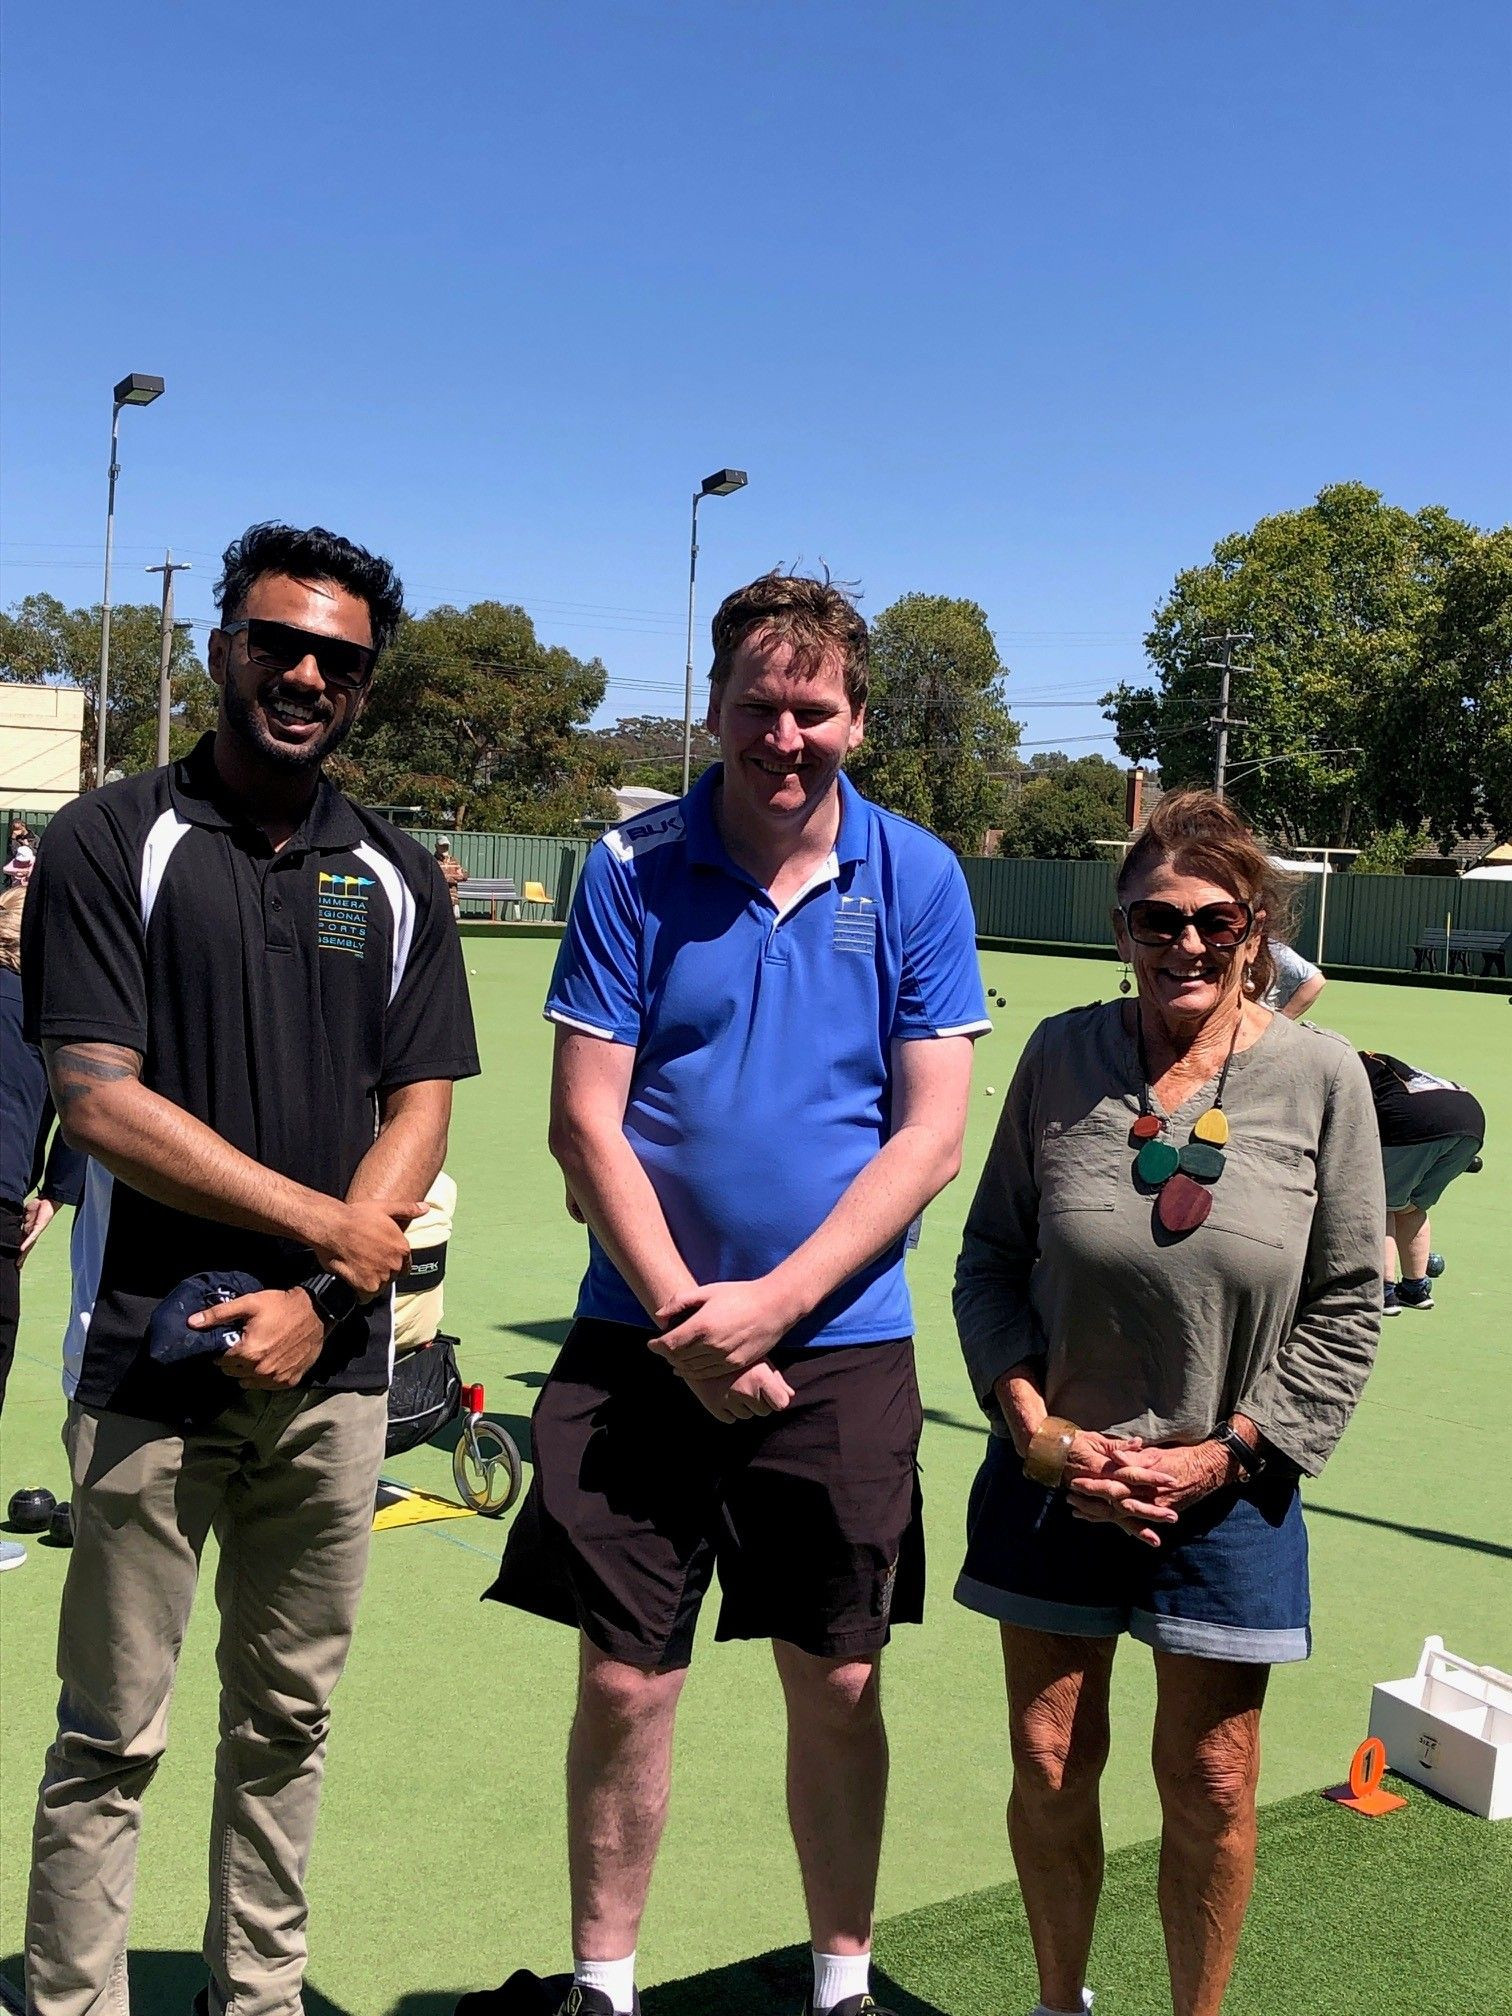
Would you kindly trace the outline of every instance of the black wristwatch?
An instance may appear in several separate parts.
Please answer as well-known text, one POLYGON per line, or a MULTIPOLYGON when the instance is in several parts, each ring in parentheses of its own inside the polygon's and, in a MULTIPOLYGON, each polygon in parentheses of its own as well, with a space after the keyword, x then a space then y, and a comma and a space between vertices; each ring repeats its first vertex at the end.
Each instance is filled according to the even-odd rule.
POLYGON ((1209 1438, 1223 1448, 1235 1461, 1240 1469, 1242 1481, 1249 1482, 1261 1474, 1265 1468, 1266 1459, 1259 1449, 1251 1446, 1230 1424, 1225 1422, 1216 1427, 1209 1438))
POLYGON ((331 1329, 354 1313, 359 1305, 359 1299, 354 1288, 342 1278, 328 1272, 317 1272, 297 1284, 307 1295, 326 1329, 331 1329))

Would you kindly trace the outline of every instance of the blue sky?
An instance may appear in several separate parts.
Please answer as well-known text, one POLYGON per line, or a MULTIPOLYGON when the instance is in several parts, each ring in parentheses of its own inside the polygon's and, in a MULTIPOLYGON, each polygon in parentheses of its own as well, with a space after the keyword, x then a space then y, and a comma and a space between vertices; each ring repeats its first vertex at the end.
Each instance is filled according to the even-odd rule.
POLYGON ((680 711, 689 493, 724 462, 750 470, 749 489, 703 507, 700 632, 718 594, 774 562, 822 563, 863 585, 869 613, 910 589, 975 597, 997 632, 1027 744, 1113 749, 1092 699, 1142 669, 1141 632, 1178 568, 1203 560, 1217 537, 1355 477, 1411 509, 1435 501, 1482 525, 1507 520, 1512 459, 1512 11, 1500 0, 1276 4, 766 0, 291 5, 75 4, 9 11, 5 41, 0 417, 0 602, 43 587, 74 603, 98 599, 111 384, 129 369, 163 374, 167 396, 124 420, 115 599, 154 599, 163 546, 195 564, 177 583, 180 613, 207 621, 218 549, 252 518, 321 521, 391 554, 417 609, 492 595, 525 603, 543 636, 604 660, 613 680, 604 714, 680 711))

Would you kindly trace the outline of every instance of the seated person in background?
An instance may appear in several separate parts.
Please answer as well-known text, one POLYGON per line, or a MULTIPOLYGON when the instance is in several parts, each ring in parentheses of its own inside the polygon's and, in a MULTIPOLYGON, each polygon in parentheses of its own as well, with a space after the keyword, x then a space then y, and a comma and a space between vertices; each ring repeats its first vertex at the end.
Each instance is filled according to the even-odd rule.
POLYGON ((1291 1020, 1300 1020, 1315 1002, 1327 983, 1321 969, 1303 957, 1290 945, 1279 939, 1269 938, 1267 942, 1274 974, 1273 980, 1264 997, 1263 1005, 1291 1020))
POLYGON ((1384 1259, 1384 1315, 1393 1316, 1404 1307, 1425 1311, 1434 1307, 1428 1272, 1431 1236, 1428 1214, 1450 1182, 1468 1170, 1485 1139, 1485 1115, 1477 1099, 1463 1087, 1383 1053, 1362 1052, 1362 1059, 1370 1082, 1382 1146, 1388 1217, 1384 1259))

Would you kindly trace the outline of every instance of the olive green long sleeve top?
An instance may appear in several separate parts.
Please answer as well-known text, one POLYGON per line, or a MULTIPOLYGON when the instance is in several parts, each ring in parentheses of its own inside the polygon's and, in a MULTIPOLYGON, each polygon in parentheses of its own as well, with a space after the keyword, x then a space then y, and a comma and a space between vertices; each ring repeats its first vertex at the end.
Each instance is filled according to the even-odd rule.
MULTIPOLYGON (((1006 1432, 992 1388, 1016 1362, 1040 1358, 1048 1408, 1084 1427, 1163 1443, 1200 1441, 1235 1410, 1249 1417, 1276 1450, 1308 1475, 1319 1472, 1347 1423, 1368 1377, 1379 1335, 1385 1204, 1381 1156, 1368 1080, 1352 1047, 1333 1033, 1275 1016, 1253 1046, 1234 1055, 1223 1100, 1231 1132, 1207 1221, 1186 1235, 1168 1235, 1155 1218, 1155 1192, 1136 1178, 1131 1130, 1144 1084, 1135 1043, 1116 1002, 1066 1012, 1039 1025, 1019 1062, 968 1219, 956 1277, 954 1307, 969 1376, 996 1433, 1006 1432)), ((1169 1115, 1165 1138, 1180 1147, 1216 1093, 1216 1078, 1169 1115)))

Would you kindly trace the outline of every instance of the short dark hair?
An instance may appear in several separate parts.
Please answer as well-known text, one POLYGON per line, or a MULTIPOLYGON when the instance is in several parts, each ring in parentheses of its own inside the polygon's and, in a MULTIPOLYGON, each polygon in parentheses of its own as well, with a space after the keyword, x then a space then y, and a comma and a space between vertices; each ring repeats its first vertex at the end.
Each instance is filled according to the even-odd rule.
POLYGON ((375 648, 381 651, 393 638, 403 614, 403 585, 389 561, 320 526, 301 530, 275 520, 252 525, 224 550, 222 574, 214 589, 223 622, 236 618, 256 580, 273 573, 299 581, 327 581, 336 583, 367 604, 375 648))
POLYGON ((829 580, 771 571, 726 597, 712 621, 713 656, 711 683, 716 692, 728 676, 737 651, 750 636, 764 630, 792 645, 799 670, 808 677, 818 670, 827 653, 838 648, 843 655, 845 691, 854 711, 865 705, 869 690, 870 637, 866 622, 842 588, 829 580))

